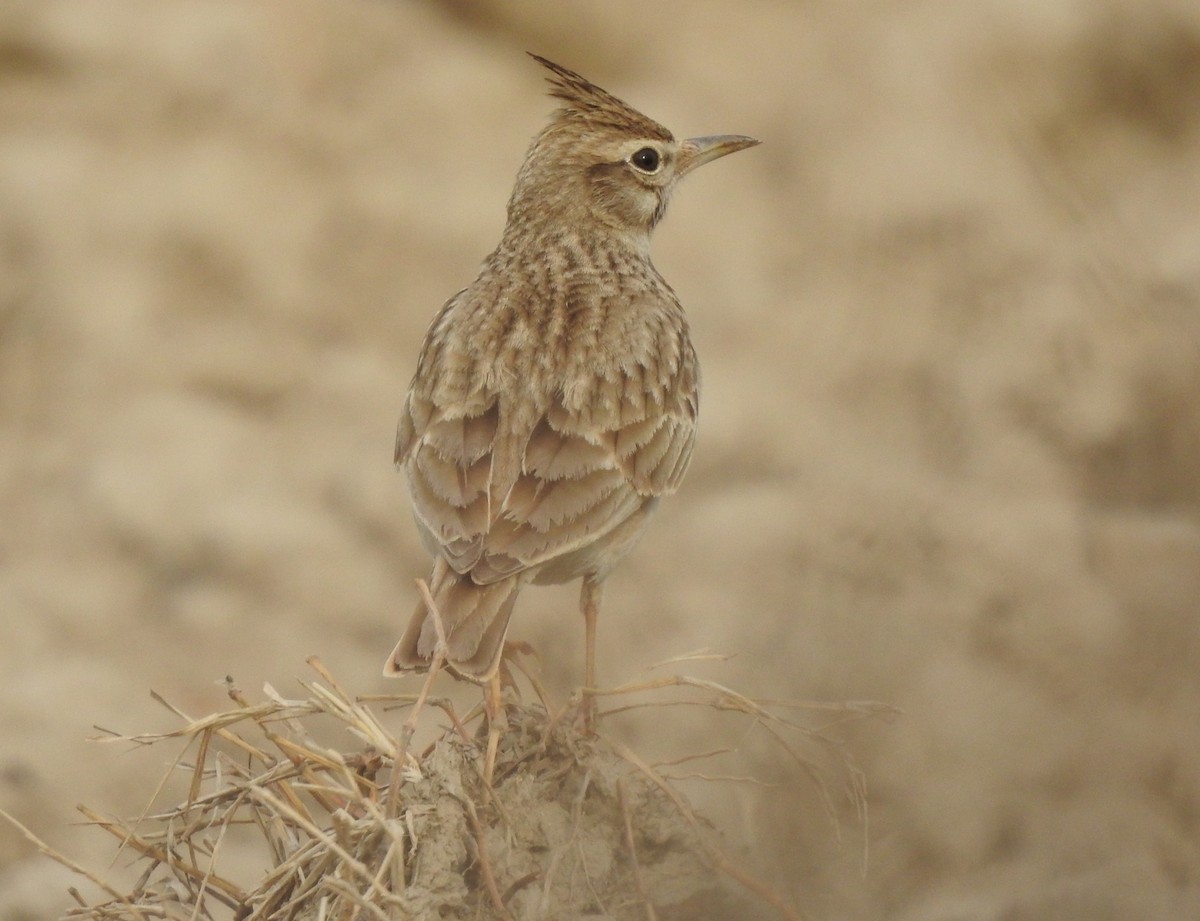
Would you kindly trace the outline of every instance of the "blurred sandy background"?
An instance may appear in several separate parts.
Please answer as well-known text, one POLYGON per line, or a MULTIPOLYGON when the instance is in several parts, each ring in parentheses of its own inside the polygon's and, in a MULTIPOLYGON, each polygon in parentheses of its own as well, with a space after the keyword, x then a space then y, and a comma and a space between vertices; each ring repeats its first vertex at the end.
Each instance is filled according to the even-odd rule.
MULTIPOLYGON (((869 865, 861 870, 862 827, 849 822, 839 846, 806 784, 701 796, 752 863, 819 919, 1177 919, 1200 916, 1200 11, 1194 0, 961 0, 557 4, 348 0, 6 1, 0 17, 0 804, 83 863, 102 870, 113 850, 101 832, 71 827, 76 801, 126 815, 142 809, 169 755, 88 744, 93 724, 128 732, 173 726, 150 688, 197 716, 228 704, 216 682, 229 673, 253 695, 265 680, 291 694, 311 652, 361 693, 396 689, 377 675, 426 567, 390 455, 394 422, 428 318, 496 243, 514 171, 551 106, 528 48, 579 70, 683 135, 746 132, 765 143, 689 178, 656 238, 656 262, 687 304, 705 371, 701 434, 689 480, 610 584, 601 630, 603 680, 635 680, 649 663, 704 646, 739 655, 702 673, 758 696, 885 700, 905 715, 844 731, 870 788, 869 865)), ((548 682, 563 691, 580 678, 581 631, 573 589, 527 591, 514 630, 541 650, 548 682)), ((45 918, 66 907, 69 878, 0 824, 0 920, 45 918)))

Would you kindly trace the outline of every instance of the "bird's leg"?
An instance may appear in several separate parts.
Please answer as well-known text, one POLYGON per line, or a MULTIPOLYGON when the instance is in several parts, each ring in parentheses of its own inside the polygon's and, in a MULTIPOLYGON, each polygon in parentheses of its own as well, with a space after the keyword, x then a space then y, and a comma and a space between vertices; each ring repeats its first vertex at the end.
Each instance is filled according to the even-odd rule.
POLYGON ((503 699, 503 687, 501 675, 498 671, 485 685, 485 713, 488 724, 488 738, 484 770, 484 784, 490 790, 492 782, 500 737, 507 728, 507 717, 503 699))
POLYGON ((582 707, 583 729, 588 736, 594 733, 596 710, 595 698, 591 692, 596 686, 596 673, 595 664, 597 623, 602 595, 602 583, 590 575, 583 577, 580 602, 585 624, 585 665, 582 707))

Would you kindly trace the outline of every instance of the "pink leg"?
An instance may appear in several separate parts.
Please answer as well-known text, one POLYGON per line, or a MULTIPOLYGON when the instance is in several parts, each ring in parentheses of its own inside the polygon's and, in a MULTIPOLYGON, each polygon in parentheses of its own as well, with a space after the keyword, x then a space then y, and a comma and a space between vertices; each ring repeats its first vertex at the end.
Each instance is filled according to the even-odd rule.
POLYGON ((490 789, 493 778, 500 737, 507 728, 507 717, 504 704, 502 682, 499 672, 485 684, 485 712, 488 724, 488 736, 484 770, 484 783, 490 789))
POLYGON ((596 709, 595 699, 589 691, 596 689, 596 670, 595 666, 596 648, 596 629, 602 595, 602 583, 590 576, 585 576, 582 583, 581 598, 581 607, 585 622, 585 664, 583 708, 583 717, 584 731, 589 735, 594 732, 596 709))

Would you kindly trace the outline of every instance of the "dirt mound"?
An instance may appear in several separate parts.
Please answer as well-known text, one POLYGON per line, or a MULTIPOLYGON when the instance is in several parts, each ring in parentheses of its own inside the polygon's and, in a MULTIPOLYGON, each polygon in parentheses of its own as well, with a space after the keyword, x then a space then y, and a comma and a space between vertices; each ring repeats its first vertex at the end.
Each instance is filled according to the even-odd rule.
MULTIPOLYGON (((509 703, 490 781, 487 777, 487 727, 477 707, 461 719, 448 700, 428 700, 425 693, 389 701, 411 709, 401 731, 393 735, 363 701, 351 699, 315 659, 325 682, 305 684, 308 697, 289 701, 267 687, 267 700, 253 705, 229 682, 236 708, 193 721, 169 733, 115 738, 147 745, 182 738, 186 744, 154 795, 186 778, 186 794, 178 805, 128 821, 109 819, 84 806, 80 811, 141 858, 142 874, 130 891, 121 892, 43 844, 44 851, 106 890, 106 897, 92 903, 73 890, 80 907, 68 914, 77 919, 213 918, 240 921, 314 921, 333 918, 556 919, 754 918, 769 908, 778 918, 800 918, 798 911, 730 857, 713 826, 698 815, 667 775, 615 739, 580 731, 572 704, 552 714, 544 704, 509 703), (349 754, 317 741, 333 721, 363 744, 349 754), (421 726, 436 736, 419 755, 409 747, 421 726), (437 707, 446 725, 432 727, 437 707)), ((737 712, 775 732, 800 728, 748 699, 706 682, 680 678, 663 683, 718 695, 691 702, 737 712)), ((809 762, 786 742, 782 748, 809 762)))

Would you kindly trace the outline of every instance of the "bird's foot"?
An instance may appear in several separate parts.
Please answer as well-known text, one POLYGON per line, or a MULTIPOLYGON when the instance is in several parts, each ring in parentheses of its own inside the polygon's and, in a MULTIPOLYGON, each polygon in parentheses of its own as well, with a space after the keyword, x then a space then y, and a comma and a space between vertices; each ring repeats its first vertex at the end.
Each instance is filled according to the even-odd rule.
POLYGON ((588 688, 580 688, 577 692, 579 699, 578 710, 576 716, 576 723, 582 735, 588 738, 596 737, 597 709, 596 700, 588 688))
POLYGON ((501 676, 498 672, 487 684, 485 690, 485 712, 488 729, 488 735, 483 777, 485 787, 490 791, 493 779, 499 742, 503 733, 509 726, 503 696, 503 684, 501 676))

